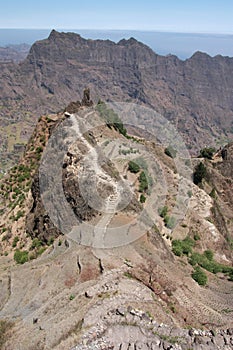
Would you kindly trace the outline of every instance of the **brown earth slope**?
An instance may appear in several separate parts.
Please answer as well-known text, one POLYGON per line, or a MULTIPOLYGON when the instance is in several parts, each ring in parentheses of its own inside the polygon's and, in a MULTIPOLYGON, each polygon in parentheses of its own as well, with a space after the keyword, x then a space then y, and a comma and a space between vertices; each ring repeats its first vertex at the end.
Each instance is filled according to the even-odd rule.
MULTIPOLYGON (((227 146, 227 160, 217 155, 214 160, 194 159, 197 163, 202 161, 207 169, 207 175, 198 188, 189 178, 183 178, 175 160, 166 155, 162 147, 143 139, 127 138, 114 128, 98 122, 100 118, 98 110, 94 106, 84 107, 79 103, 74 116, 66 112, 41 118, 21 162, 2 180, 1 193, 1 233, 0 282, 1 286, 0 303, 0 317, 2 322, 11 321, 3 349, 11 350, 20 349, 26 350, 103 349, 151 349, 230 349, 232 345, 233 282, 228 279, 228 274, 221 272, 214 273, 204 270, 208 280, 206 286, 201 286, 191 276, 195 267, 188 263, 192 253, 176 256, 171 252, 171 243, 176 239, 181 240, 188 236, 194 242, 193 253, 202 254, 207 250, 214 252, 215 264, 221 264, 226 268, 232 267, 232 250, 230 246, 232 239, 232 201, 222 202, 230 187, 220 188, 226 180, 231 187, 232 145, 227 146), (76 138, 69 146, 63 158, 61 175, 63 190, 70 209, 80 224, 88 223, 101 244, 108 238, 106 228, 119 227, 118 234, 121 235, 126 224, 133 221, 144 208, 149 215, 151 201, 154 225, 146 230, 135 241, 127 242, 121 246, 104 247, 95 240, 85 240, 90 232, 84 230, 79 238, 71 231, 62 236, 60 221, 67 219, 67 213, 59 212, 60 196, 58 203, 49 207, 41 200, 42 193, 38 184, 38 171, 51 142, 52 150, 63 150, 64 146, 58 138, 53 137, 64 122, 68 123, 61 135, 65 141, 67 134, 75 126, 76 138), (153 175, 148 153, 152 155, 163 175, 162 181, 157 171, 150 189, 139 192, 139 173, 130 173, 128 166, 130 160, 142 158, 146 161, 149 176, 153 175), (154 202, 167 207, 167 216, 175 215, 177 206, 181 204, 183 195, 187 207, 173 230, 158 211, 154 202), (91 206, 88 200, 93 198, 96 189, 105 206, 103 211, 91 206), (28 261, 21 265, 13 262, 13 253, 26 252, 28 261), (80 129, 91 122, 96 126, 92 131, 81 133, 80 129), (54 229, 52 222, 53 210, 57 210, 58 228, 54 229), (221 215, 215 216, 214 208, 222 208, 221 215), (217 196, 210 195, 214 181, 217 196), (227 221, 226 233, 221 225, 222 219, 227 221), (146 203, 139 203, 142 192, 146 198, 146 203), (118 208, 129 197, 129 205, 118 208)), ((52 152, 49 162, 52 170, 56 168, 56 152, 52 152)), ((131 234, 137 234, 134 223, 124 238, 131 234)), ((40 181, 45 184, 51 179, 41 176, 40 181)), ((73 225, 73 216, 69 215, 67 225, 73 225)), ((57 169, 52 172, 56 180, 57 169)))

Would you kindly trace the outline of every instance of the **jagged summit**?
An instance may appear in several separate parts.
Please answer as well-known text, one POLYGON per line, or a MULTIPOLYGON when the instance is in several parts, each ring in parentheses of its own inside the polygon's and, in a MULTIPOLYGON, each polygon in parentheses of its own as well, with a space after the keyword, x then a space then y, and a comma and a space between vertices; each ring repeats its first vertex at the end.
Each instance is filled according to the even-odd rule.
POLYGON ((65 40, 63 39, 75 40, 76 42, 80 40, 83 41, 85 41, 85 39, 81 37, 82 36, 78 34, 73 32, 60 32, 53 29, 50 33, 48 39, 49 40, 53 41, 56 40, 65 40))

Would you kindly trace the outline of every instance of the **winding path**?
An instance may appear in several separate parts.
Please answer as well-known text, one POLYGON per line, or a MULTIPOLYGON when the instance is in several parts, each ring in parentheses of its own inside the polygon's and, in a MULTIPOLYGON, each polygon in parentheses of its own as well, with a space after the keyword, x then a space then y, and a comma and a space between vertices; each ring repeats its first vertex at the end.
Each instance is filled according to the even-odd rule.
POLYGON ((103 215, 97 224, 94 228, 93 233, 94 238, 93 242, 93 246, 104 246, 105 235, 109 224, 115 213, 119 202, 121 198, 121 188, 119 184, 109 175, 105 172, 103 170, 99 164, 98 158, 98 154, 96 148, 92 146, 84 137, 80 129, 78 117, 73 114, 70 117, 72 124, 73 129, 76 133, 78 137, 83 143, 87 148, 89 150, 86 156, 85 163, 85 171, 83 168, 84 175, 88 174, 94 174, 96 181, 96 188, 99 182, 104 182, 111 186, 113 191, 103 202, 102 211, 103 215))

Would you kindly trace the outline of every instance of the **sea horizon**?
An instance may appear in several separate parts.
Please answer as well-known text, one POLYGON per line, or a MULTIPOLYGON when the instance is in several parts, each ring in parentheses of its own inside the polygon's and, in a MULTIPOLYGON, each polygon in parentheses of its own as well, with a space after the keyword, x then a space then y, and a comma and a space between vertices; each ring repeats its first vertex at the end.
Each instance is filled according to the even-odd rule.
MULTIPOLYGON (((213 57, 214 56, 219 55, 233 57, 233 34, 213 33, 188 33, 164 31, 134 30, 108 29, 110 30, 76 29, 56 28, 54 29, 60 32, 72 32, 80 34, 83 37, 87 39, 100 39, 104 40, 108 39, 112 41, 117 42, 124 38, 126 39, 133 37, 147 45, 156 53, 162 55, 167 55, 171 54, 177 56, 181 59, 187 59, 192 56, 195 52, 199 51, 204 52, 213 57)), ((6 28, 0 28, 0 46, 5 47, 11 45, 26 44, 31 45, 36 41, 46 39, 49 35, 52 29, 28 29, 6 28)))

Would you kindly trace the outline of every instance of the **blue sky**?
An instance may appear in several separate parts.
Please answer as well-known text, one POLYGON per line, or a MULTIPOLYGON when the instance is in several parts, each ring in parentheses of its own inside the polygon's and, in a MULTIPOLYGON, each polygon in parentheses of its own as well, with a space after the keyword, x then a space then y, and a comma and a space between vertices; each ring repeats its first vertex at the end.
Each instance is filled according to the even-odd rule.
POLYGON ((123 29, 150 30, 180 32, 228 33, 233 35, 233 0, 159 0, 120 0, 116 1, 106 0, 42 0, 38 1, 28 0, 9 0, 7 1, 1 0, 0 23, 0 28, 27 28, 84 29, 123 29))

